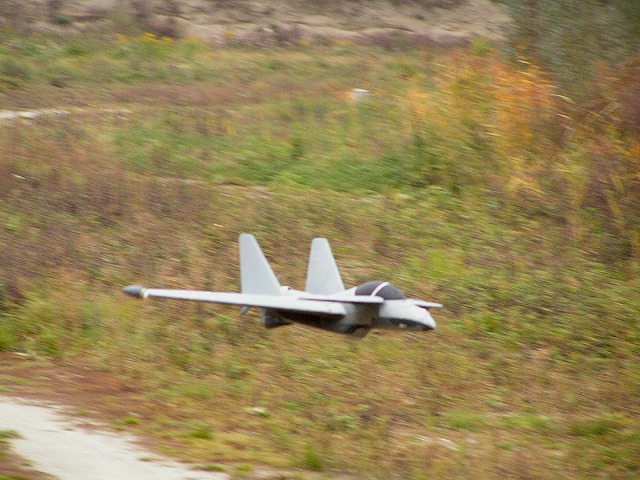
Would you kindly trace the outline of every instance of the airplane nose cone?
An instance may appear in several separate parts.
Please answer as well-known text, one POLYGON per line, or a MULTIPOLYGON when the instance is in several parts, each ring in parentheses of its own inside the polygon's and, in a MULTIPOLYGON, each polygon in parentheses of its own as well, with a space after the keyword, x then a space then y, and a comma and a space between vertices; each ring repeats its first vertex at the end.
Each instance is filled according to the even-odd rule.
POLYGON ((125 287, 123 290, 124 293, 133 297, 140 298, 144 298, 144 287, 137 285, 130 285, 132 286, 125 287))

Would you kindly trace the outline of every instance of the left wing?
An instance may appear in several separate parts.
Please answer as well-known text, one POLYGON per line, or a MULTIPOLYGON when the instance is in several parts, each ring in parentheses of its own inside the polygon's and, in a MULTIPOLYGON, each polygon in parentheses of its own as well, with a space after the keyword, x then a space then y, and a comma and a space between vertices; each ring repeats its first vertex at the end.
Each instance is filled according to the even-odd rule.
POLYGON ((217 292, 191 290, 149 289, 139 286, 130 286, 123 289, 124 293, 142 299, 151 297, 197 301, 253 307, 292 312, 308 313, 342 318, 347 314, 344 306, 339 303, 328 301, 305 299, 301 299, 292 296, 217 292))

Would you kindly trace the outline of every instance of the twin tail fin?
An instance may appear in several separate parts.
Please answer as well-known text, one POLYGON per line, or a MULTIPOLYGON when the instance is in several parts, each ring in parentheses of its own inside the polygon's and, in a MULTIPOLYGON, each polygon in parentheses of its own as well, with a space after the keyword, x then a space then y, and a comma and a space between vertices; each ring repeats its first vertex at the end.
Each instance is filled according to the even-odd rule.
MULTIPOLYGON (((280 283, 270 266, 255 237, 250 234, 241 234, 239 240, 241 280, 241 293, 253 294, 278 295, 282 294, 280 283)), ((340 274, 328 241, 324 238, 315 238, 312 242, 306 280, 306 292, 318 295, 332 295, 345 290, 340 274)))

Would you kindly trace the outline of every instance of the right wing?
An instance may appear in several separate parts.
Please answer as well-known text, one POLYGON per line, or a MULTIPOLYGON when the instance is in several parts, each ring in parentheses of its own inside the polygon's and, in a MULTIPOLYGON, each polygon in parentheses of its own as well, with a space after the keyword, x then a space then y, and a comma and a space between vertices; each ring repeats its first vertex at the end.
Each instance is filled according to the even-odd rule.
POLYGON ((443 305, 439 303, 429 302, 417 299, 407 299, 407 301, 417 306, 429 310, 427 309, 434 308, 443 308, 443 305))
POLYGON ((234 293, 188 290, 156 289, 149 289, 139 286, 131 286, 124 288, 123 292, 141 299, 152 297, 196 301, 244 306, 269 309, 279 311, 307 313, 341 318, 347 314, 344 306, 339 303, 330 301, 299 299, 293 296, 234 293))
POLYGON ((379 305, 384 303, 386 301, 381 297, 377 296, 361 295, 328 296, 326 295, 311 295, 307 296, 303 294, 297 298, 301 300, 308 300, 326 302, 353 304, 374 305, 379 305))

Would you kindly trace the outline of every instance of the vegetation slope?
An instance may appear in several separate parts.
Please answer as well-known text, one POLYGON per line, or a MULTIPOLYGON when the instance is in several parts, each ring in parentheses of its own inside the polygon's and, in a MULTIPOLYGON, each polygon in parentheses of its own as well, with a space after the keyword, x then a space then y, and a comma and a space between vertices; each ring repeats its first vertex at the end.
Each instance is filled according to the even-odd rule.
POLYGON ((378 48, 344 41, 267 50, 242 45, 213 49, 197 41, 141 36, 61 38, 4 34, 0 48, 1 102, 6 109, 64 109, 0 123, 0 349, 49 358, 62 365, 84 365, 132 386, 144 416, 133 410, 116 425, 153 436, 172 454, 205 465, 261 465, 324 472, 329 477, 345 471, 359 478, 634 478, 640 469, 639 254, 640 132, 637 127, 638 63, 631 62, 615 71, 600 67, 588 102, 575 103, 555 86, 553 77, 524 57, 507 58, 482 41, 456 51, 378 48), (309 240, 315 236, 329 237, 347 285, 378 278, 390 280, 409 295, 443 303, 436 331, 427 335, 388 333, 356 341, 295 326, 266 332, 254 317, 240 318, 233 308, 165 302, 139 302, 124 298, 119 290, 127 284, 222 290, 238 289, 237 238, 240 232, 255 233, 284 284, 302 287, 309 240), (368 101, 355 103, 349 92, 356 87, 370 89, 368 101))

